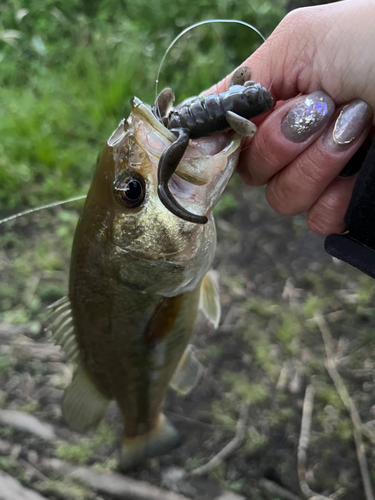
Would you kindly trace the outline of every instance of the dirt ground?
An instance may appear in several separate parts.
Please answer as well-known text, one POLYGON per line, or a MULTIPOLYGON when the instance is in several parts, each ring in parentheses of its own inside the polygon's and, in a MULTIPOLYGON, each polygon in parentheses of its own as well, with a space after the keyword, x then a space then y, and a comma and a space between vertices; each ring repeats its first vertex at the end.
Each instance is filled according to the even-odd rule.
MULTIPOLYGON (((181 434, 181 446, 172 453, 149 461, 126 476, 198 500, 241 498, 260 500, 310 498, 314 491, 327 497, 345 500, 366 498, 353 433, 353 423, 344 403, 355 406, 362 422, 359 433, 363 436, 365 455, 371 481, 375 487, 374 315, 374 281, 347 265, 334 260, 323 251, 323 240, 306 230, 303 217, 283 218, 273 213, 264 200, 262 189, 247 188, 234 178, 216 210, 218 245, 214 268, 218 271, 222 305, 221 326, 214 332, 202 319, 193 342, 197 357, 205 368, 199 387, 183 399, 169 391, 164 412, 181 434), (307 387, 312 416, 305 466, 300 459, 298 476, 297 452, 301 429, 302 412, 307 387), (232 450, 216 467, 204 474, 193 474, 236 437, 238 441, 232 450), (327 353, 342 385, 340 395, 327 369, 327 353)), ((0 469, 43 497, 62 500, 133 498, 147 498, 117 493, 105 488, 105 478, 100 486, 77 479, 73 472, 83 465, 107 478, 117 467, 117 451, 123 427, 116 408, 111 408, 107 417, 96 433, 81 435, 70 430, 62 419, 60 406, 63 391, 70 379, 69 362, 40 329, 45 306, 63 294, 67 283, 69 244, 79 208, 35 216, 1 231, 0 275, 3 285, 1 304, 3 312, 0 327, 0 469)), ((157 498, 155 491, 148 498, 157 498)))

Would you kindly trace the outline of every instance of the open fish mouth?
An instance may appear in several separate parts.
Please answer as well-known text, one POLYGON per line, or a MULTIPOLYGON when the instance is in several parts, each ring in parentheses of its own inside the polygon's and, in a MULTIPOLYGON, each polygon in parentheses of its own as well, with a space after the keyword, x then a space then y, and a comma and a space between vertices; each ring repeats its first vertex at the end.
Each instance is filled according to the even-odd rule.
MULTIPOLYGON (((218 201, 224 189, 234 172, 240 151, 241 137, 230 129, 229 131, 190 141, 184 156, 169 183, 170 192, 176 198, 183 208, 198 215, 208 215, 218 201)), ((157 173, 160 158, 164 150, 177 139, 165 126, 158 121, 151 111, 150 107, 135 97, 132 101, 132 112, 128 120, 121 122, 118 128, 112 135, 108 142, 109 146, 114 146, 122 139, 130 128, 134 135, 132 139, 146 152, 157 173)))
POLYGON ((224 189, 232 176, 236 166, 240 149, 241 137, 230 129, 228 131, 194 140, 190 140, 189 145, 183 158, 168 184, 172 194, 186 210, 199 215, 206 215, 210 213, 218 201, 224 189))

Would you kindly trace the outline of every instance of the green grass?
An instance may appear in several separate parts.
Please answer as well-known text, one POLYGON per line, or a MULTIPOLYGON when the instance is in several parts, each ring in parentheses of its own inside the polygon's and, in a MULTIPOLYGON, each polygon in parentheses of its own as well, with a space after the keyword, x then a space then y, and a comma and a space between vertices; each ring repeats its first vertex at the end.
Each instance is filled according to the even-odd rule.
POLYGON ((0 354, 0 375, 4 375, 6 373, 12 368, 13 364, 11 357, 7 354, 0 354))
POLYGON ((232 392, 240 397, 241 401, 242 401, 248 405, 258 405, 266 400, 268 396, 268 392, 267 388, 261 384, 257 383, 252 383, 245 374, 237 373, 223 373, 223 380, 228 383, 232 392))
MULTIPOLYGON (((86 0, 29 0, 24 4, 16 0, 0 3, 0 218, 32 207, 86 193, 93 175, 96 158, 120 120, 130 113, 130 98, 135 95, 151 105, 155 98, 155 82, 158 66, 166 49, 175 36, 188 26, 203 19, 218 18, 237 18, 254 25, 267 36, 286 12, 278 0, 257 0, 250 3, 208 0, 191 4, 181 0, 171 3, 167 0, 147 1, 101 0, 94 2, 86 0)), ((70 247, 81 203, 76 203, 63 208, 45 211, 0 226, 0 312, 4 312, 4 319, 13 323, 27 323, 43 317, 45 306, 66 294, 70 247)), ((206 25, 184 36, 169 53, 160 76, 159 90, 171 85, 180 101, 207 88, 224 76, 247 57, 260 43, 260 37, 245 27, 226 25, 206 25)), ((226 213, 236 208, 236 200, 225 194, 217 210, 226 213)))
MULTIPOLYGON (((268 35, 285 13, 279 1, 259 0, 248 4, 226 0, 218 4, 213 0, 191 4, 178 0, 172 4, 166 0, 161 0, 151 3, 139 0, 130 3, 123 0, 99 0, 93 3, 86 0, 29 0, 23 12, 17 0, 0 4, 0 135, 0 206, 4 213, 77 194, 85 192, 92 173, 95 158, 119 120, 128 114, 130 109, 129 101, 133 94, 150 103, 154 100, 156 73, 164 51, 175 36, 187 26, 203 19, 228 17, 249 22, 268 35)), ((175 89, 178 101, 203 90, 224 76, 249 55, 261 41, 258 35, 241 26, 213 25, 197 29, 179 41, 169 54, 160 77, 160 87, 170 85, 175 89)), ((225 209, 233 206, 233 200, 228 199, 225 209)))
POLYGON ((78 443, 74 444, 66 442, 63 442, 59 444, 56 450, 56 456, 61 459, 71 463, 80 464, 86 463, 96 449, 103 445, 109 445, 113 443, 114 439, 114 434, 110 428, 106 424, 102 423, 98 428, 94 435, 90 438, 86 437, 80 439, 78 443))
POLYGON ((58 498, 62 498, 65 500, 94 500, 96 496, 93 492, 81 485, 68 480, 50 480, 44 482, 41 487, 43 493, 47 494, 52 495, 58 498))

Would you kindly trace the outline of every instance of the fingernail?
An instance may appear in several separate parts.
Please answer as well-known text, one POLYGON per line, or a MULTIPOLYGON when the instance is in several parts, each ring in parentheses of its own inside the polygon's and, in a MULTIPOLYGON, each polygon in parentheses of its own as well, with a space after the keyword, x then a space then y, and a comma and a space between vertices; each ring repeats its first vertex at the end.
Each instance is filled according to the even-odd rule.
POLYGON ((362 146, 352 157, 345 166, 340 173, 339 176, 344 178, 353 176, 358 173, 362 166, 365 160, 368 151, 362 146))
POLYGON ((351 144, 368 126, 372 117, 372 108, 363 101, 359 99, 355 99, 344 107, 341 111, 335 123, 332 134, 332 141, 338 145, 344 145, 351 144))
POLYGON ((291 141, 297 143, 302 142, 311 136, 325 125, 329 120, 335 109, 334 101, 325 93, 321 91, 317 91, 307 96, 288 112, 281 125, 281 129, 285 137, 291 141))

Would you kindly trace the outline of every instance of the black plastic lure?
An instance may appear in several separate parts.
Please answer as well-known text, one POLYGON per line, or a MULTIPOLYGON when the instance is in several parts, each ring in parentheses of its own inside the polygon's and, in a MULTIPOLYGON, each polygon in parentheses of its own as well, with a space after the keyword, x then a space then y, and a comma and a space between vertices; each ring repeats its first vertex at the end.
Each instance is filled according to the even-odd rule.
POLYGON ((189 139, 196 139, 224 131, 231 128, 241 135, 252 137, 256 131, 256 126, 249 120, 271 109, 273 101, 269 92, 259 84, 250 80, 250 69, 244 66, 237 69, 232 77, 227 91, 219 94, 213 94, 194 98, 179 108, 169 111, 175 99, 173 91, 167 87, 158 96, 152 108, 154 115, 178 138, 163 153, 159 161, 158 174, 158 194, 161 201, 172 213, 181 218, 190 222, 203 224, 207 223, 207 217, 194 214, 183 208, 175 199, 169 189, 168 183, 179 164, 187 148, 189 139))

